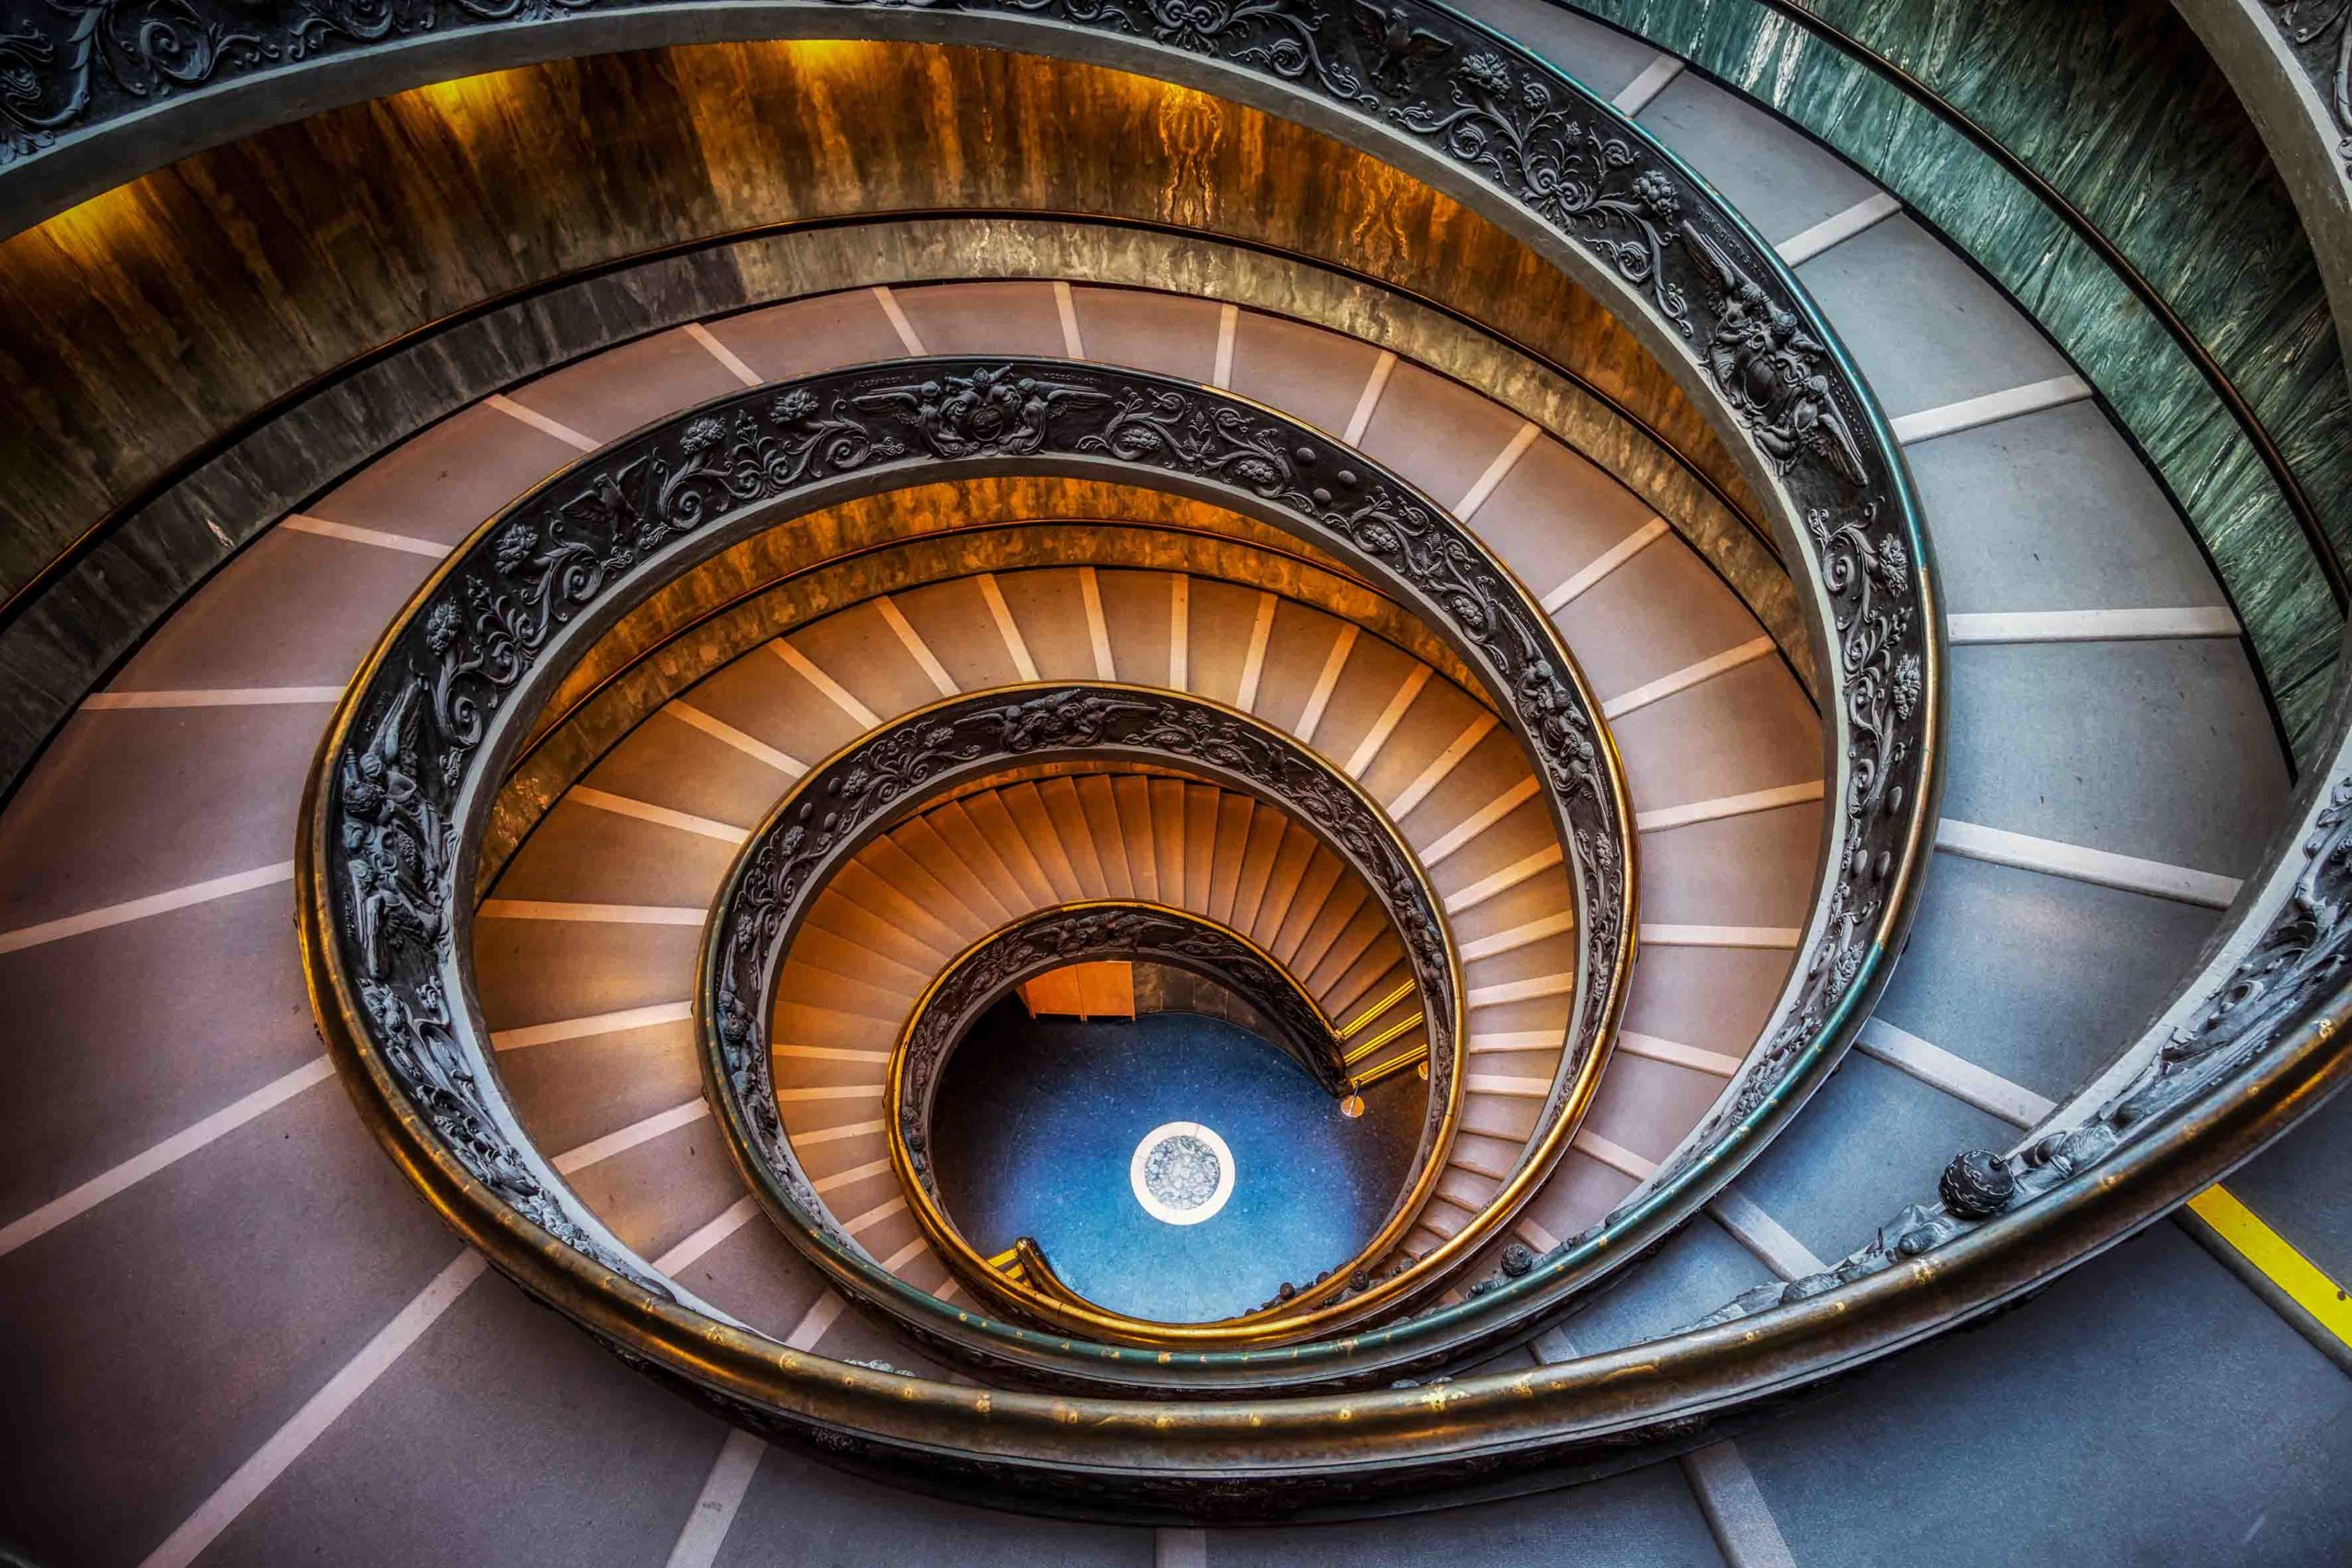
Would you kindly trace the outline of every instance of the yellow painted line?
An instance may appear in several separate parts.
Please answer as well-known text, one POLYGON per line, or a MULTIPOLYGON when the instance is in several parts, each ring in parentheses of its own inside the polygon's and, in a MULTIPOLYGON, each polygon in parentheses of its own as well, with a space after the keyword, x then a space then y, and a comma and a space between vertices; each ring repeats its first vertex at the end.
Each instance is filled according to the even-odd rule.
POLYGON ((2187 1206, 2301 1308, 2339 1340, 2352 1346, 2352 1303, 2340 1286, 2222 1187, 2217 1185, 2192 1198, 2187 1206))

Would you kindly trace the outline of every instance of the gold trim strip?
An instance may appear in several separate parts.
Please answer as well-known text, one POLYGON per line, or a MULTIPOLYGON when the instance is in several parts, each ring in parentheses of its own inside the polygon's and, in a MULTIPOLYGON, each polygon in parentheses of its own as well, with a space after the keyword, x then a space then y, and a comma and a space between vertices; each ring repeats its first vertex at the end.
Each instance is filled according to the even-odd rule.
POLYGON ((1423 1014, 1418 1010, 1391 1024, 1362 1043, 1350 1049, 1342 1058, 1342 1066, 1352 1066, 1423 1021, 1423 1014))

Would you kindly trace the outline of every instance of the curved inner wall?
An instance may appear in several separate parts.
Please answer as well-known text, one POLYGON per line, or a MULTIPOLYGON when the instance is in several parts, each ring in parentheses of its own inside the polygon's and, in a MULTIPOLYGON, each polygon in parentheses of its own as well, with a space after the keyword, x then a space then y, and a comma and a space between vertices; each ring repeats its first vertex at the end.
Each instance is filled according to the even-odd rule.
MULTIPOLYGON (((1600 6, 1680 39, 1705 71, 1533 0, 1481 10, 1687 157, 1798 274, 1918 480, 1924 536, 1775 536, 1749 472, 1635 331, 1498 226, 1338 142, 1263 111, 1099 67, 932 44, 712 43, 525 67, 311 117, 184 160, 0 245, 28 376, 3 488, 22 502, 0 699, 29 760, 0 818, 0 1004, 41 1048, 1 1054, 0 1403, 36 1413, 46 1440, 0 1469, 0 1556, 148 1562, 950 1561, 1406 1563, 1567 1550, 1614 1562, 1930 1563, 2191 1555, 2216 1563, 2342 1555, 2341 1510, 2310 1478, 2335 1452, 2347 1354, 2329 1280, 2350 1279, 2328 1194, 2343 755, 2312 727, 2300 600, 2241 594, 2267 524, 2235 469, 2182 504, 2167 485, 2191 434, 2146 438, 2165 374, 2111 387, 2119 361, 2082 353, 2072 251, 2036 270, 1985 238, 2004 197, 1959 176, 1914 211, 1890 198, 1933 138, 1854 138, 1851 83, 1792 30, 1769 81, 1739 55, 1758 6, 1600 6), (1272 1049, 1138 985, 1133 1023, 1035 1021, 1012 1003, 957 1057, 927 1149, 986 1271, 1194 1318, 1305 1283, 1429 1051, 1378 914, 1310 844, 1249 801, 1158 772, 1114 787, 1078 758, 926 797, 831 883, 780 972, 772 1066, 818 1212, 887 1268, 847 1290, 747 1191, 714 1122, 695 952, 741 847, 794 780, 861 738, 950 697, 1037 682, 1117 682, 1249 714, 1356 784, 1429 879, 1467 997, 1463 1126, 1415 1226, 1382 1270, 1441 1247, 1496 1201, 1559 1064, 1579 935, 1530 754, 1443 635, 1335 555, 1197 500, 1045 472, 909 486, 799 516, 715 555, 609 624, 548 692, 479 842, 479 1053, 421 1103, 444 1138, 474 1136, 466 1075, 543 1163, 617 1277, 764 1337, 735 1388, 779 1375, 821 1413, 766 1411, 733 1429, 596 1352, 614 1281, 550 1292, 585 1337, 457 1245, 348 1115, 288 942, 283 856, 323 715, 435 563, 543 477, 750 384, 911 354, 1080 359, 1216 386, 1321 433, 1315 442, 1384 465, 1453 513, 1526 588, 1591 683, 1623 755, 1640 903, 1628 1006, 1596 1093, 1556 1165, 1505 1224, 1403 1315, 1219 1385, 1200 1368, 1082 1365, 1092 1350, 926 1243, 894 1163, 879 1080, 901 1022, 947 962, 1015 908, 1147 895, 1195 905, 1261 946, 1330 1012, 1355 1093, 1291 1108, 1248 1065, 1308 1083, 1272 1049), (1928 886, 1854 1051, 1704 1209, 1627 1247, 1619 1267, 1521 1314, 1517 1283, 1618 1224, 1772 1047, 1769 1023, 1813 954, 1818 859, 1850 794, 1849 728, 1939 704, 1919 818, 1928 886), (1805 697, 1928 576, 1925 674, 1885 671, 1824 716, 1805 697), (2299 793, 2263 712, 2296 703, 2318 763, 2299 793), (2200 553, 2215 517, 2244 522, 2240 554, 2200 553), (57 554, 80 524, 126 507, 100 542, 57 554)), ((401 940, 424 816, 398 724, 326 760, 359 819, 371 879, 334 887, 401 940)), ((1340 29, 1389 80, 1421 73, 1438 100, 1476 105, 1492 80, 1460 45, 1415 32, 1405 12, 1242 8, 1250 27, 1340 29)), ((610 531, 594 500, 497 555, 489 603, 610 531)), ((2085 104, 2040 105, 2037 71, 1990 122, 2076 124, 2085 104)), ((1855 21, 1864 30, 1951 24, 1945 6, 1855 21)))

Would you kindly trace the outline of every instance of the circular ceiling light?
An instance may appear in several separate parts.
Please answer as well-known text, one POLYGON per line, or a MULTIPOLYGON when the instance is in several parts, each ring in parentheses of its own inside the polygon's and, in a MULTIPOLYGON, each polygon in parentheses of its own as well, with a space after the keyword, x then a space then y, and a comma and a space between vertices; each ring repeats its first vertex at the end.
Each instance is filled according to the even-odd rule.
POLYGON ((1235 1162, 1229 1146, 1216 1132, 1193 1122, 1171 1122, 1151 1130, 1138 1144, 1130 1161, 1130 1183, 1138 1203, 1155 1218, 1171 1225, 1193 1225, 1214 1217, 1229 1201, 1235 1183, 1235 1162))

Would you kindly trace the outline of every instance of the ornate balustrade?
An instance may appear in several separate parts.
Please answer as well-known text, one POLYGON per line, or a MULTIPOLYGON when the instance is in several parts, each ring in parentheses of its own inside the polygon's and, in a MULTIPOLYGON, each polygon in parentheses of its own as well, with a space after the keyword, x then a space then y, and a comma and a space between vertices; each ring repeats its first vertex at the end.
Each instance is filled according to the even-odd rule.
POLYGON ((1449 927, 1419 866, 1376 806, 1347 779, 1272 726, 1204 699, 1115 683, 1023 685, 943 700, 870 732, 806 774, 746 842, 718 900, 704 941, 697 1006, 705 1085, 739 1168, 786 1235, 841 1287, 877 1304, 943 1350, 1051 1372, 1065 1357, 1034 1358, 1023 1342, 894 1279, 840 1227, 804 1173, 776 1111, 768 1027, 774 977, 807 912, 833 874, 878 833, 947 789, 1016 767, 1080 758, 1173 766, 1272 803, 1329 843, 1368 886, 1400 938, 1424 1006, 1430 1043, 1428 1106, 1408 1185, 1357 1256, 1324 1283, 1273 1309, 1214 1325, 1166 1325, 1071 1304, 987 1271, 944 1218, 917 1151, 937 1066, 975 1015, 1021 978, 1065 962, 1060 946, 1145 935, 1173 953, 1210 947, 1263 974, 1261 990, 1307 1034, 1332 1074, 1339 1073, 1335 1034, 1302 991, 1239 938, 1191 918, 1092 905, 1050 911, 987 940, 947 967, 923 999, 890 1064, 892 1152, 922 1224, 963 1272, 1058 1331, 1108 1343, 1200 1348, 1278 1343, 1354 1320, 1434 1282, 1493 1231, 1494 1220, 1475 1224, 1451 1247, 1359 1288, 1350 1278, 1374 1269, 1405 1235, 1442 1176, 1460 1110, 1464 987, 1449 927))
MULTIPOLYGON (((1584 951, 1554 1126, 1571 1127, 1617 1010, 1633 936, 1628 815, 1606 738, 1549 624, 1473 537, 1408 487, 1319 435, 1211 391, 1095 367, 937 362, 837 375, 749 393, 628 439, 540 488, 444 566, 352 685, 307 803, 300 873, 306 953, 323 1026, 364 1109, 420 1188, 503 1269, 637 1362, 763 1432, 812 1440, 841 1459, 917 1469, 932 1480, 1109 1512, 1282 1510, 1580 1456, 1688 1431, 1688 1418, 1756 1395, 1758 1360, 1713 1340, 1429 1389, 1209 1405, 989 1393, 826 1362, 734 1325, 658 1277, 591 1219, 519 1132, 492 1074, 466 976, 469 840, 535 704, 574 650, 664 575, 800 504, 880 489, 943 466, 1111 473, 1211 496, 1329 547, 1452 637, 1533 755, 1572 861, 1584 951)), ((1524 1331, 1567 1295, 1669 1232, 1786 1122, 1835 1061, 1876 993, 1907 919, 1933 807, 1939 685, 1933 610, 1911 498, 1883 421, 1826 328, 1768 249, 1665 152, 1566 78, 1450 12, 1407 3, 1379 23, 1281 4, 1161 14, 1140 4, 772 9, 808 28, 843 28, 1098 51, 1110 62, 1229 90, 1362 138, 1497 216, 1618 302, 1713 411, 1783 518, 1786 549, 1824 646, 1833 806, 1821 888, 1787 990, 1761 1043, 1679 1156, 1604 1224, 1456 1305, 1339 1340, 1271 1351, 1162 1355, 1064 1346, 1102 1376, 1259 1387, 1394 1375, 1524 1331)), ((1010 1330, 1002 1344, 1038 1351, 1045 1337, 1010 1330)), ((1525 1166, 1498 1208, 1525 1197, 1525 1166)))

